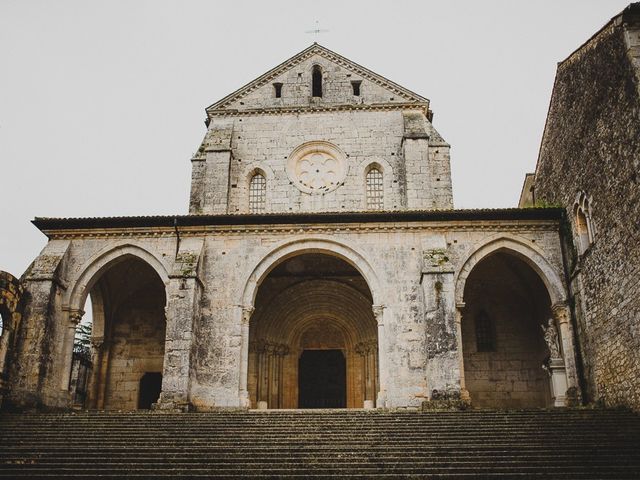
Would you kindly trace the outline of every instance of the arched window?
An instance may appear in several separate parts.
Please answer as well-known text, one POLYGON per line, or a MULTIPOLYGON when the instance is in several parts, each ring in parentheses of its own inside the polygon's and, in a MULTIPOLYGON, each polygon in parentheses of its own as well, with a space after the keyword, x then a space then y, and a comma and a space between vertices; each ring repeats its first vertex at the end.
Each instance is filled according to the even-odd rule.
POLYGON ((591 212, 589 200, 584 192, 580 192, 575 205, 574 206, 574 221, 577 246, 580 254, 584 253, 593 241, 593 232, 590 214, 591 212))
POLYGON ((249 187, 249 213, 257 213, 264 212, 266 208, 266 178, 260 173, 255 173, 251 179, 249 187))
POLYGON ((366 197, 367 209, 376 210, 381 210, 384 208, 383 195, 383 177, 382 172, 376 167, 370 169, 366 175, 366 197))
POLYGON ((496 350, 494 325, 491 319, 485 311, 481 311, 476 315, 475 320, 476 346, 478 352, 492 352, 496 350))
POLYGON ((322 97, 322 73, 321 69, 318 65, 314 65, 312 73, 312 97, 322 97))

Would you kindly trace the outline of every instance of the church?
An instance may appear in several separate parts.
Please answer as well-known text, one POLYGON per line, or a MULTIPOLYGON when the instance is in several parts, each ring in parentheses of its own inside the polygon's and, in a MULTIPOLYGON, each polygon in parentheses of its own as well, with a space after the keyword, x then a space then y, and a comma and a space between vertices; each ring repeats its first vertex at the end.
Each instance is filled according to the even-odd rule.
POLYGON ((454 210, 448 142, 439 133, 428 99, 316 43, 206 108, 206 133, 193 158, 188 215, 93 218, 36 218, 32 223, 48 237, 48 243, 20 280, 4 273, 0 277, 2 408, 12 410, 110 410, 209 411, 219 409, 417 409, 437 405, 508 409, 562 407, 597 402, 640 409, 639 199, 640 7, 633 3, 559 65, 536 173, 527 175, 519 208, 454 210), (74 347, 77 329, 87 309, 92 311, 89 358, 80 359, 74 347))

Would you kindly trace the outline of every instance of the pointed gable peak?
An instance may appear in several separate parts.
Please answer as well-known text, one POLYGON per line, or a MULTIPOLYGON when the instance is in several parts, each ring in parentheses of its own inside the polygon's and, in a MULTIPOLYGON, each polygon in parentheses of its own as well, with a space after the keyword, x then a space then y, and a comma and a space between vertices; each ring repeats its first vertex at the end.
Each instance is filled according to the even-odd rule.
POLYGON ((428 109, 429 100, 350 60, 315 42, 308 47, 239 89, 206 108, 208 116, 234 111, 309 106, 311 96, 310 77, 307 73, 312 66, 319 65, 327 74, 326 82, 334 82, 323 99, 322 104, 314 103, 316 107, 325 107, 338 104, 380 105, 385 104, 418 104, 422 107, 428 109), (352 97, 356 94, 351 92, 351 83, 363 83, 363 96, 358 95, 355 103, 352 97), (274 98, 274 84, 284 85, 282 97, 274 98))

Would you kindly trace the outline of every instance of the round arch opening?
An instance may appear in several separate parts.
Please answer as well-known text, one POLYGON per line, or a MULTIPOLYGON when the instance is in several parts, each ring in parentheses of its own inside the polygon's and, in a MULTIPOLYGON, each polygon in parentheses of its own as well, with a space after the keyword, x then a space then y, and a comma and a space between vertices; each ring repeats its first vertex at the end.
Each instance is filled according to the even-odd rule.
POLYGON ((164 309, 166 304, 165 284, 152 266, 135 255, 122 255, 105 264, 87 282, 85 288, 77 293, 78 298, 86 298, 85 310, 91 310, 85 316, 91 319, 81 321, 76 330, 69 384, 73 404, 85 408, 112 410, 125 410, 148 409, 159 397, 163 369, 166 321, 164 309))
POLYGON ((306 252, 288 256, 269 271, 261 281, 255 296, 255 308, 249 326, 248 390, 252 408, 360 408, 374 406, 378 388, 378 350, 377 328, 372 308, 372 295, 365 279, 350 263, 336 256, 318 252, 306 252))
POLYGON ((549 350, 544 338, 543 328, 552 317, 550 295, 538 273, 525 261, 507 251, 497 251, 486 256, 473 267, 464 286, 464 312, 461 327, 465 384, 474 406, 492 408, 518 408, 547 407, 552 405, 549 374, 545 367, 549 359, 549 350))

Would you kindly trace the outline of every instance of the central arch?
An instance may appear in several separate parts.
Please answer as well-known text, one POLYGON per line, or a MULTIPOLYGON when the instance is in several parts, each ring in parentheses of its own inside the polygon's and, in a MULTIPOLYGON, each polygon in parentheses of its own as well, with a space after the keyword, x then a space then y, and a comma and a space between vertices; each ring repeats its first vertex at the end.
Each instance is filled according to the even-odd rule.
POLYGON ((336 245, 330 250, 317 244, 306 243, 306 248, 298 249, 291 245, 276 250, 277 260, 267 265, 259 266, 251 279, 255 284, 255 291, 245 291, 256 308, 249 322, 248 341, 247 389, 251 408, 306 408, 341 407, 359 408, 375 405, 377 393, 380 389, 378 351, 378 324, 373 312, 374 296, 364 272, 378 286, 370 266, 351 252, 351 260, 336 252, 336 245))

